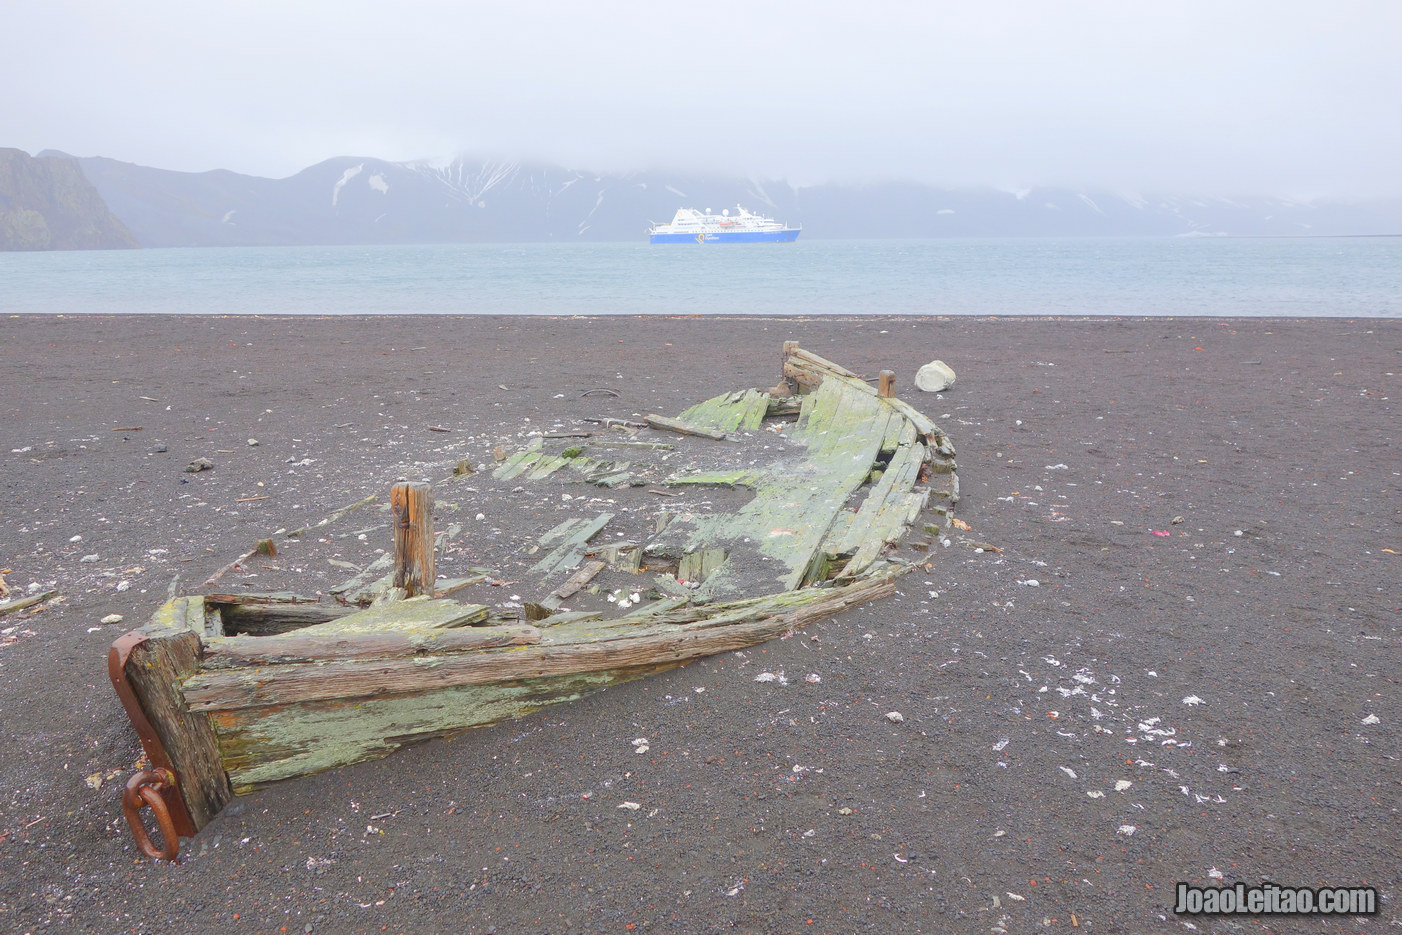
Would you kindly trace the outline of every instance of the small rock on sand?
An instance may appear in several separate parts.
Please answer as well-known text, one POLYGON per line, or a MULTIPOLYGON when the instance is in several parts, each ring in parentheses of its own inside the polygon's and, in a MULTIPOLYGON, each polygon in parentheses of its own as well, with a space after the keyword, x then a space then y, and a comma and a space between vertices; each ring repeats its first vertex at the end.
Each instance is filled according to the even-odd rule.
POLYGON ((952 368, 940 360, 935 360, 923 366, 917 371, 914 382, 917 389, 926 392, 940 392, 949 388, 955 383, 956 375, 952 368))

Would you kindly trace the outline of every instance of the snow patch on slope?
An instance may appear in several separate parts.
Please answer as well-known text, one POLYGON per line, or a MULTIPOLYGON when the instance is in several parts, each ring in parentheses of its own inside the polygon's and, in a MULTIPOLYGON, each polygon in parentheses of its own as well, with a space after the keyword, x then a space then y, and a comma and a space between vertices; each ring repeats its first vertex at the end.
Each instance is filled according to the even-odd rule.
POLYGON ((470 166, 459 158, 446 166, 437 166, 427 163, 413 164, 412 169, 441 184, 455 197, 483 206, 482 198, 489 191, 515 179, 519 172, 519 163, 515 161, 506 162, 498 161, 485 162, 479 165, 470 166))
POLYGON ((1078 198, 1098 214, 1104 215, 1105 212, 1087 195, 1083 193, 1078 193, 1078 198))
POLYGON ((332 207, 337 206, 340 192, 343 187, 363 170, 364 163, 345 170, 340 180, 333 185, 332 207))
POLYGON ((383 194, 387 194, 389 190, 389 186, 382 173, 376 173, 367 180, 370 188, 383 194))

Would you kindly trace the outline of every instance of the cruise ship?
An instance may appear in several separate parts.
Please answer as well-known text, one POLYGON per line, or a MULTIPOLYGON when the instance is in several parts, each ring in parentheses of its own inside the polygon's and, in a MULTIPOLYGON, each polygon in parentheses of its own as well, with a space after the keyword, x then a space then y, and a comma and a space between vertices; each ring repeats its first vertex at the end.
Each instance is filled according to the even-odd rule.
POLYGON ((719 215, 687 208, 678 209, 672 221, 666 224, 654 223, 648 230, 651 243, 773 243, 794 241, 801 231, 801 227, 791 228, 780 222, 751 213, 738 205, 735 214, 726 209, 719 215))

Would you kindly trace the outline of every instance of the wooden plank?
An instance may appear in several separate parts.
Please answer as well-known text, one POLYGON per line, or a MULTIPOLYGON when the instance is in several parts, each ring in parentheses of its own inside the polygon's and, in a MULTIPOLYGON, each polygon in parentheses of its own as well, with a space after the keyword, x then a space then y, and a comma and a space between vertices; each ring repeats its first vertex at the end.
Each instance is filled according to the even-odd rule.
POLYGON ((853 604, 891 593, 895 586, 888 578, 844 590, 834 589, 805 608, 724 626, 680 627, 671 632, 599 642, 514 647, 505 650, 375 661, 350 661, 308 665, 281 665, 253 671, 230 670, 205 672, 185 681, 184 698, 192 711, 214 711, 431 691, 464 685, 485 684, 679 662, 750 646, 853 604))
POLYGON ((392 553, 386 553, 373 561, 360 572, 345 582, 329 589, 329 594, 348 603, 358 603, 367 602, 373 598, 374 585, 382 578, 391 579, 394 557, 392 553))
POLYGON ((537 627, 522 624, 514 626, 470 627, 451 629, 424 628, 342 633, 322 633, 306 630, 280 636, 238 636, 218 638, 206 641, 203 666, 206 671, 239 667, 322 662, 335 660, 388 658, 428 654, 443 654, 538 643, 541 634, 537 627))
POLYGON ((473 625, 486 619, 491 611, 485 605, 462 604, 452 600, 420 596, 372 606, 303 630, 307 636, 346 636, 360 633, 381 632, 392 630, 445 629, 473 625))
MULTIPOLYGON (((846 501, 870 475, 892 418, 896 418, 864 383, 835 375, 805 399, 801 415, 790 437, 807 448, 801 471, 788 462, 726 474, 675 476, 668 483, 741 483, 755 490, 755 497, 733 513, 694 514, 687 521, 674 523, 667 537, 678 540, 683 551, 697 551, 721 542, 747 539, 756 544, 761 557, 777 563, 775 580, 785 589, 796 589, 811 579, 815 560, 846 501)), ((741 577, 726 576, 708 585, 705 597, 724 598, 740 594, 741 577)))
POLYGON ((563 584, 550 594, 549 598, 557 599, 562 601, 572 596, 584 587, 601 571, 605 568, 607 563, 603 561, 590 561, 585 564, 563 584))
POLYGON ((466 587, 488 580, 489 576, 485 574, 474 574, 464 577, 440 580, 436 584, 434 597, 445 597, 466 587))
POLYGON ((679 420, 655 414, 648 414, 646 418, 647 424, 654 429, 672 431, 681 434, 723 441, 728 439, 726 433, 687 424, 679 420))
POLYGON ((253 592, 245 594, 221 593, 211 593, 204 595, 205 602, 232 605, 258 604, 262 605, 275 604, 308 604, 318 602, 317 597, 291 592, 253 592))
POLYGON ((568 570, 577 566, 582 559, 587 542, 613 518, 613 513, 603 513, 590 520, 579 518, 567 521, 554 529, 540 542, 562 540, 557 547, 531 569, 532 573, 545 573, 568 570))
POLYGON ((804 349, 796 346, 790 356, 791 361, 801 362, 833 374, 858 379, 857 374, 829 360, 804 349))
POLYGON ((493 478, 498 479, 512 479, 532 464, 542 455, 541 447, 543 443, 540 438, 534 438, 526 447, 518 451, 509 457, 493 471, 493 478))
POLYGON ((276 780, 306 775, 391 753, 401 747, 435 737, 450 737, 467 729, 525 716, 547 705, 571 701, 607 687, 672 668, 675 663, 655 666, 517 681, 501 685, 463 686, 432 693, 280 707, 242 709, 213 716, 232 782, 239 793, 247 793, 276 780))
POLYGON ((300 629, 334 620, 354 612, 352 608, 336 604, 232 604, 216 603, 221 610, 225 634, 230 635, 269 636, 300 629))
MULTIPOLYGON (((210 823, 232 796, 214 731, 207 715, 190 711, 180 692, 180 682, 198 672, 201 642, 198 632, 184 627, 168 627, 156 625, 143 630, 149 637, 132 647, 123 670, 126 678, 179 778, 180 789, 192 822, 197 830, 210 823)), ((184 619, 186 607, 174 613, 184 619)))
POLYGON ((391 512, 394 519, 394 560, 392 586, 405 589, 409 596, 433 594, 436 578, 436 567, 433 526, 433 497, 430 485, 422 482, 395 483, 391 491, 391 512))
POLYGON ((895 375, 894 371, 888 370, 880 370, 878 378, 877 395, 882 398, 892 398, 894 394, 895 375))
POLYGON ((682 413, 677 420, 689 426, 727 433, 743 430, 754 430, 759 428, 763 419, 767 415, 771 397, 765 392, 751 389, 721 395, 697 404, 682 413))

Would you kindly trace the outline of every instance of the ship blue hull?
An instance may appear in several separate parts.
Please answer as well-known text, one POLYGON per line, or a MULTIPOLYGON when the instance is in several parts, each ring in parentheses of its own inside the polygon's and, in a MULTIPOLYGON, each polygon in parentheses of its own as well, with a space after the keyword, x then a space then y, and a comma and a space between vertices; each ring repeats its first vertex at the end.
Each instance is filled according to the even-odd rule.
POLYGON ((738 243, 777 243, 795 241, 800 232, 799 228, 774 231, 720 231, 686 234, 663 233, 650 235, 650 243, 703 243, 707 244, 738 243))

